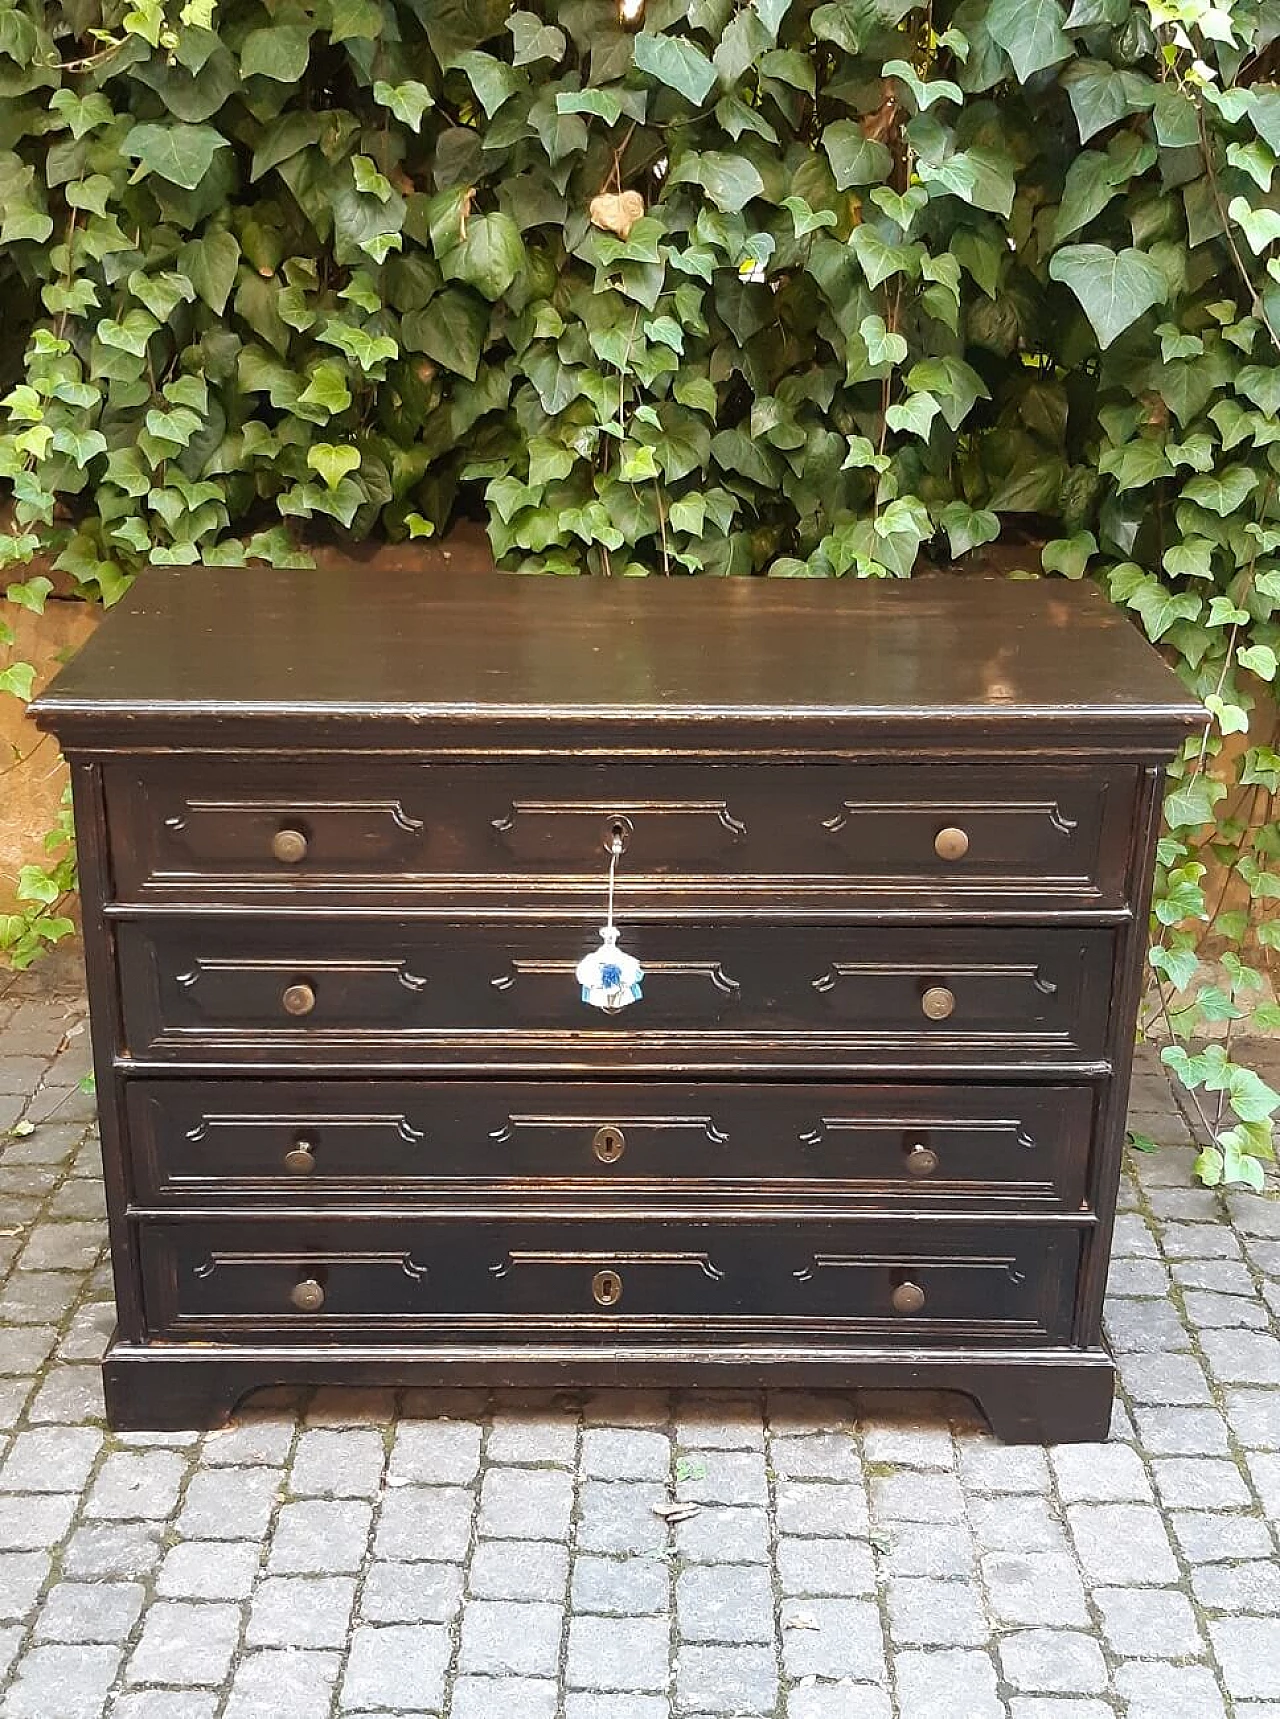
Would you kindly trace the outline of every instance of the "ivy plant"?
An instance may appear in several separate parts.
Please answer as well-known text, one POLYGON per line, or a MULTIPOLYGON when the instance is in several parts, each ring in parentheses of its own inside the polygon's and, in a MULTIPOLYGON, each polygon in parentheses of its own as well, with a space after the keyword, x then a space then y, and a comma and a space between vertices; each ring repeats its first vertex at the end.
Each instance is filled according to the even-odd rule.
MULTIPOLYGON (((1278 1096, 1232 1054, 1243 1023, 1274 1027, 1280 884, 1275 682, 1280 641, 1280 0, 397 0, 0 0, 0 476, 13 498, 0 547, 13 601, 38 607, 50 589, 34 558, 74 592, 114 603, 142 563, 293 564, 319 535, 417 537, 481 512, 503 565, 553 574, 904 578, 924 564, 957 564, 1000 540, 1028 575, 1096 579, 1167 654, 1206 706, 1206 726, 1173 768, 1155 904, 1149 1022, 1203 1117, 1202 1179, 1262 1186, 1278 1096)), ((33 913, 0 923, 0 939, 25 960, 68 879, 56 870, 24 878, 33 913)), ((2 635, 0 691, 25 699, 33 676, 2 635)))

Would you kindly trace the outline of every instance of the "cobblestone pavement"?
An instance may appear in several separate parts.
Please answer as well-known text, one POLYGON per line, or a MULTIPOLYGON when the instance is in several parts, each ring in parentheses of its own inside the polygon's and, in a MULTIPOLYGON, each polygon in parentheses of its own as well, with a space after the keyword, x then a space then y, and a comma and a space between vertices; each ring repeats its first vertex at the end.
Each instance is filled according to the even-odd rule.
POLYGON ((698 1719, 734 1714, 796 1719, 1280 1719, 1280 1200, 1222 1198, 1189 1185, 1190 1134, 1154 1059, 1143 1062, 1132 1093, 1135 1127, 1167 1143, 1159 1155, 1135 1156, 1126 1178, 1108 1309, 1123 1386, 1110 1444, 1049 1450, 996 1447, 960 1399, 785 1394, 736 1399, 615 1392, 539 1398, 412 1392, 258 1397, 230 1428, 209 1434, 111 1436, 103 1427, 96 1363, 111 1320, 91 1101, 76 1089, 89 1057, 73 967, 63 962, 0 991, 0 1719, 327 1719, 340 1714, 436 1715, 448 1719, 698 1719), (701 1508, 674 1526, 653 1513, 673 1493, 701 1508))

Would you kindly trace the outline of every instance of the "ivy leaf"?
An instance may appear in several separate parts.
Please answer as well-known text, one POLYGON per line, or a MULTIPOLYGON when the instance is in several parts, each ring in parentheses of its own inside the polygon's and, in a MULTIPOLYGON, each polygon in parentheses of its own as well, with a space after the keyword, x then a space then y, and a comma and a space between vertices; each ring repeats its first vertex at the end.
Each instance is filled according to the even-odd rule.
POLYGON ((690 178, 701 184, 717 207, 726 214, 738 214, 752 198, 764 191, 764 181, 756 167, 743 157, 717 151, 709 151, 694 157, 687 157, 673 181, 690 178))
POLYGON ((877 314, 863 318, 859 332, 866 347, 870 364, 875 367, 900 364, 907 357, 909 349, 907 342, 900 334, 888 331, 883 318, 877 314))
POLYGON ((716 81, 716 72, 711 62, 693 43, 681 38, 646 32, 634 37, 635 67, 682 95, 695 107, 702 106, 716 81))
POLYGON ((1259 474, 1243 465, 1234 465, 1217 474, 1199 476, 1187 482, 1181 493, 1184 498, 1222 517, 1233 514, 1253 491, 1259 480, 1259 474))
POLYGON ((359 468, 362 459, 359 451, 348 445, 317 443, 308 448, 306 459, 309 467, 319 473, 329 490, 336 491, 344 478, 359 468))
POLYGON ((801 238, 814 231, 837 225, 837 217, 835 212, 829 209, 813 210, 801 197, 790 196, 783 200, 782 206, 791 213, 796 238, 801 238))
POLYGON ((222 315, 234 283, 241 253, 239 243, 233 234, 225 231, 214 231, 201 239, 188 243, 179 254, 180 267, 192 284, 197 294, 216 316, 222 315))
POLYGON ((1057 0, 992 0, 985 21, 990 36, 1008 55, 1020 82, 1024 83, 1036 73, 1069 57, 1073 51, 1071 41, 1063 32, 1065 15, 1057 0))
POLYGON ((1280 212, 1264 207, 1255 210, 1244 197, 1236 196, 1228 206, 1228 216, 1243 232, 1246 240, 1255 256, 1267 249, 1280 237, 1280 212))
POLYGON ((145 357, 150 338, 160 326, 156 318, 147 310, 136 308, 128 311, 121 321, 106 319, 98 324, 98 337, 105 345, 122 350, 140 358, 145 357))
POLYGON ((394 85, 384 80, 374 82, 373 95, 375 102, 389 109, 396 118, 416 132, 420 131, 423 116, 435 103, 427 88, 421 83, 411 80, 394 85))
POLYGON ((53 582, 43 575, 37 575, 23 583, 13 583, 6 588, 5 596, 9 602, 37 614, 43 613, 47 596, 53 589, 53 582))
POLYGON ((441 260, 442 269, 447 279, 459 280, 473 287, 492 303, 501 298, 525 264, 525 248, 519 229, 511 217, 501 211, 468 220, 465 233, 460 243, 447 252, 441 260))
POLYGON ((1170 295, 1166 276, 1147 255, 1131 248, 1115 252, 1102 245, 1087 244, 1067 247, 1057 252, 1048 264, 1050 277, 1068 286, 1078 299, 1104 350, 1140 316, 1170 295))
POLYGON ((857 55, 861 53, 874 32, 881 27, 881 16, 875 0, 832 0, 832 3, 819 5, 812 14, 811 25, 814 33, 819 39, 833 42, 847 53, 857 55))
POLYGON ((333 360, 325 360, 316 366, 307 387, 299 396, 299 403, 317 408, 331 416, 346 410, 350 406, 352 398, 343 369, 333 360))
POLYGON ((489 311, 483 303, 466 290, 451 288, 436 297, 422 311, 411 313, 402 320, 402 339, 408 350, 421 352, 448 369, 474 382, 489 326, 489 311))
POLYGON ((243 76, 260 75, 281 83, 294 84, 303 76, 310 58, 310 26, 282 24, 251 31, 245 38, 240 51, 240 68, 243 76))
POLYGON ((951 556, 956 560, 971 549, 998 540, 1001 530, 998 516, 989 510, 973 510, 964 501, 955 501, 945 506, 940 516, 940 522, 947 534, 951 556))
POLYGON ((1090 558, 1097 553, 1098 546, 1095 538, 1091 532, 1083 531, 1071 537, 1052 540, 1043 547, 1041 559, 1044 570, 1074 580, 1083 579, 1090 558))
POLYGON ((938 184, 972 206, 1007 217, 1011 212, 1015 190, 1012 160, 1001 152, 983 147, 976 147, 954 154, 934 164, 921 159, 918 165, 919 176, 927 183, 938 184))
POLYGON ((147 171, 187 190, 194 190, 206 176, 216 152, 228 146, 228 140, 212 127, 205 125, 177 124, 170 125, 145 124, 132 127, 122 142, 121 149, 126 158, 138 160, 147 171))
POLYGON ((567 44, 564 32, 555 26, 545 24, 533 12, 517 11, 507 20, 507 27, 513 38, 513 64, 520 66, 546 59, 559 63, 565 55, 567 44))
POLYGON ((23 662, 12 662, 0 671, 0 692, 9 693, 25 703, 30 702, 33 692, 35 671, 33 665, 23 662))
POLYGON ((1270 682, 1275 680, 1277 672, 1277 653, 1271 646, 1264 644, 1255 644, 1240 649, 1237 653, 1237 659, 1243 667, 1264 680, 1270 682))
POLYGON ((1195 828, 1214 822, 1214 805, 1227 793, 1226 785, 1210 778, 1201 772, 1177 785, 1166 797, 1164 809, 1166 822, 1171 829, 1195 828))
POLYGON ((881 183, 888 178, 893 166, 893 157, 884 144, 867 136, 861 126, 850 120, 840 120, 826 127, 822 135, 822 146, 829 160, 837 189, 844 190, 851 186, 881 183))
POLYGON ((890 406, 885 413, 885 419, 889 428, 918 436, 922 440, 927 441, 933 421, 941 409, 937 400, 928 391, 913 393, 908 399, 890 406))

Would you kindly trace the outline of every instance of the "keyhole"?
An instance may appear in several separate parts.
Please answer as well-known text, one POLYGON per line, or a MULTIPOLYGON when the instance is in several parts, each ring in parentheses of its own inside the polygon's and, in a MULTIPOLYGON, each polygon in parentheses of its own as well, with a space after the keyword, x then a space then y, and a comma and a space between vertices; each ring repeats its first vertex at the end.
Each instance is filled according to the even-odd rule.
POLYGON ((626 1144, 623 1130, 613 1125, 605 1125, 596 1130, 592 1140, 592 1149, 599 1162, 610 1164, 617 1162, 623 1154, 626 1144))
POLYGON ((622 1293, 622 1281, 620 1276, 615 1270, 608 1269, 597 1272, 593 1277, 591 1287, 593 1297, 597 1304, 604 1308, 614 1307, 620 1301, 622 1293))

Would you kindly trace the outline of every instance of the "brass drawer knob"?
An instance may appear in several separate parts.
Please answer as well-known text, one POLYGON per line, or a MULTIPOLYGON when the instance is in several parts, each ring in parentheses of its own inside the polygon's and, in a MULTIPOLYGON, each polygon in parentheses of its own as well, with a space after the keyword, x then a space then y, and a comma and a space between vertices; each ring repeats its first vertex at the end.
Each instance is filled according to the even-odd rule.
POLYGON ((291 865, 300 863, 307 855, 309 843, 306 835, 296 828, 286 827, 276 832, 271 841, 271 851, 274 858, 282 863, 291 865))
POLYGON ((957 861, 965 857, 969 848, 969 837, 964 829, 954 826, 948 826, 939 831, 935 838, 934 845, 935 851, 939 858, 951 862, 957 861))
POLYGON ((950 1018, 955 1008, 955 997, 951 990, 944 986, 931 986, 924 991, 921 1002, 923 1013, 929 1020, 940 1021, 950 1018))
POLYGON ((302 1277, 293 1287, 290 1292, 290 1301, 295 1310, 304 1313, 315 1313, 323 1307, 325 1300, 325 1290, 323 1284, 315 1277, 302 1277))
POLYGON ((623 1155, 626 1145, 625 1136, 621 1128, 614 1125, 603 1125, 595 1131, 592 1140, 592 1150, 597 1159, 604 1164, 615 1164, 623 1155))
POLYGON ((622 814, 617 814, 605 819, 601 834, 602 845, 607 853, 625 853, 633 832, 633 825, 630 818, 622 814))
POLYGON ((895 1286, 891 1295, 891 1304, 894 1312, 900 1315, 913 1315, 919 1313, 924 1307, 926 1298, 924 1289, 914 1282, 904 1281, 895 1286))
POLYGON ((304 1136, 298 1136, 289 1150, 285 1153, 283 1161, 285 1169, 292 1175, 303 1176, 313 1174, 315 1167, 315 1142, 304 1136))
POLYGON ((611 1269, 605 1269, 594 1274, 591 1285, 593 1299, 601 1308, 611 1308, 617 1305, 622 1295, 622 1280, 619 1273, 611 1269))
POLYGON ((933 1175, 938 1167, 938 1154, 919 1139, 908 1143, 906 1157, 906 1170, 909 1175, 916 1178, 923 1178, 933 1175))
POLYGON ((305 1016, 314 1010, 316 1002, 316 994, 312 986, 303 982, 287 985, 282 994, 282 1004, 286 1013, 296 1017, 305 1016))

